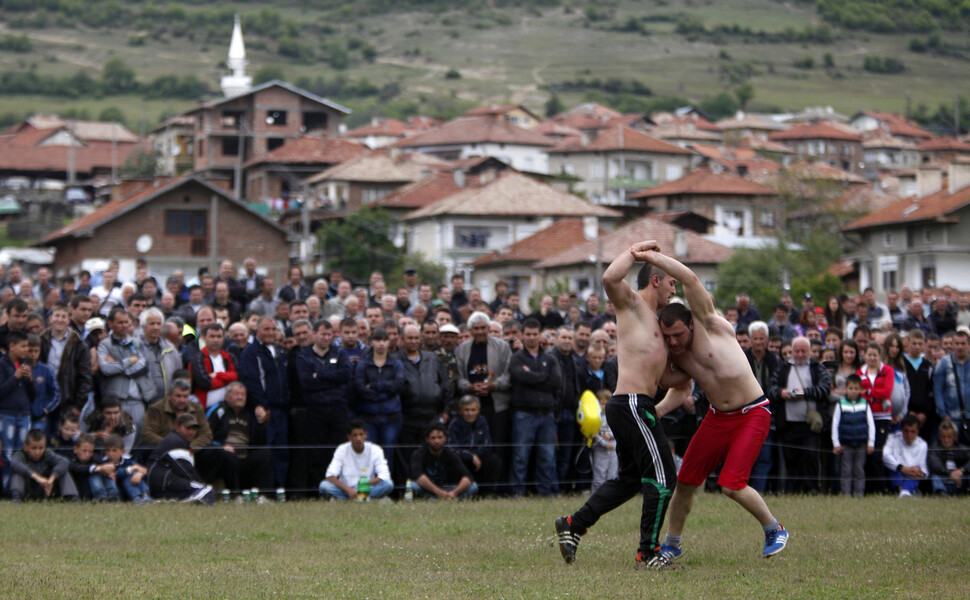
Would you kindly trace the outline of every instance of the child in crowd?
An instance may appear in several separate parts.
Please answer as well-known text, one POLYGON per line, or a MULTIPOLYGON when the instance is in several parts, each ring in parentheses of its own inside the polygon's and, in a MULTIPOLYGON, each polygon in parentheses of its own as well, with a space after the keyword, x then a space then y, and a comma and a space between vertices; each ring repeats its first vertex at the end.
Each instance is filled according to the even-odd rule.
POLYGON ((867 455, 874 453, 875 429, 873 417, 867 401, 861 395, 862 387, 861 378, 854 373, 846 377, 845 396, 835 404, 832 420, 832 434, 833 454, 841 456, 841 491, 843 495, 853 495, 860 498, 864 495, 866 479, 864 469, 867 455))
POLYGON ((39 361, 41 350, 41 340, 39 335, 30 332, 27 337, 27 344, 28 348, 25 362, 31 366, 32 376, 36 391, 36 395, 31 404, 31 428, 43 430, 48 437, 52 435, 59 416, 60 392, 56 380, 56 375, 48 365, 39 361))
POLYGON ((149 493, 149 489, 146 479, 148 469, 134 461, 132 457, 125 453, 124 438, 117 434, 110 434, 104 442, 104 463, 113 466, 115 470, 115 479, 116 485, 123 489, 130 500, 136 504, 149 504, 154 502, 149 493))
POLYGON ((80 431, 79 418, 73 413, 67 413, 61 417, 57 434, 50 438, 47 445, 55 452, 65 457, 70 461, 73 457, 75 443, 80 431))
POLYGON ((110 464, 104 463, 100 454, 95 452, 95 441, 92 435, 87 432, 78 436, 73 449, 73 455, 69 468, 78 490, 78 494, 81 499, 87 499, 117 501, 119 497, 119 492, 115 482, 115 467, 110 464))
POLYGON ((12 473, 10 480, 10 496, 15 503, 26 499, 43 499, 60 497, 71 500, 77 500, 77 490, 69 472, 69 461, 47 448, 45 435, 41 430, 31 429, 26 433, 23 449, 13 454, 11 467, 12 473))
POLYGON ((2 481, 4 489, 8 489, 11 476, 11 461, 14 451, 19 450, 25 443, 27 433, 30 428, 31 403, 36 396, 31 367, 25 362, 28 350, 26 333, 14 330, 7 333, 8 352, 0 357, 0 445, 2 445, 2 481))
POLYGON ((601 389, 596 393, 601 409, 601 425, 599 434, 593 439, 592 454, 592 465, 593 477, 591 487, 591 492, 595 493, 600 486, 607 481, 616 477, 618 473, 618 462, 614 437, 606 419, 606 405, 612 394, 609 389, 601 389))

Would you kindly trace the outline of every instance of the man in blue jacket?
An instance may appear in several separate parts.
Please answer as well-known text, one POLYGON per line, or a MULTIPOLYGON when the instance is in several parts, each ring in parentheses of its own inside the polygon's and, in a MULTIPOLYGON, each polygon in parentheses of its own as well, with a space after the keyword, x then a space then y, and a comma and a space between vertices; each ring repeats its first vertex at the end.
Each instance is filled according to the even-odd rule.
POLYGON ((938 363, 933 378, 934 394, 938 415, 942 421, 952 421, 960 434, 960 442, 965 444, 969 442, 967 432, 962 430, 962 426, 970 413, 970 336, 964 331, 957 331, 953 338, 953 353, 944 356, 938 363))
POLYGON ((270 415, 267 425, 267 441, 270 446, 276 446, 273 451, 276 486, 286 485, 288 465, 287 436, 288 399, 286 358, 282 348, 275 343, 278 331, 275 319, 269 315, 259 318, 257 326, 257 341, 247 346, 241 355, 238 370, 240 382, 246 387, 249 402, 247 408, 260 408, 270 415))
POLYGON ((11 473, 10 467, 13 451, 23 448, 30 425, 31 404, 37 395, 31 368, 26 361, 29 350, 26 331, 12 330, 7 333, 7 353, 0 356, 0 439, 3 459, 2 472, 3 488, 7 490, 11 473))
POLYGON ((323 318, 315 324, 313 344, 300 350, 296 358, 297 375, 303 391, 303 400, 306 410, 308 443, 312 446, 319 446, 310 450, 308 476, 311 481, 319 482, 324 479, 336 446, 346 441, 346 433, 349 422, 347 389, 352 373, 351 363, 341 346, 335 343, 333 326, 323 318))

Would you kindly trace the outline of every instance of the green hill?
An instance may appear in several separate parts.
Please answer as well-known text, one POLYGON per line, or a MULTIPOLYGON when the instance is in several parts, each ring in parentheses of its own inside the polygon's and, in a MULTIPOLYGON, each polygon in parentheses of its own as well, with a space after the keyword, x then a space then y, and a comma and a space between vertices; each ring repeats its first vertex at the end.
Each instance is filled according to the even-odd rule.
MULTIPOLYGON (((0 0, 0 120, 10 123, 40 109, 87 117, 122 117, 131 127, 149 126, 192 105, 200 95, 217 93, 235 12, 241 14, 251 72, 258 80, 279 77, 353 107, 352 126, 378 113, 401 117, 418 112, 447 117, 484 102, 518 102, 541 113, 552 96, 565 105, 585 99, 603 101, 624 110, 652 110, 691 101, 717 114, 730 114, 743 99, 751 110, 785 110, 825 104, 847 114, 863 108, 908 112, 930 125, 945 126, 952 122, 952 103, 967 90, 964 79, 970 64, 970 0, 825 0, 785 2, 766 0, 661 0, 645 1, 495 0, 466 7, 453 0, 278 0, 272 7, 254 2, 152 2, 108 0, 0 0)), ((970 102, 962 102, 966 121, 970 122, 970 102)))

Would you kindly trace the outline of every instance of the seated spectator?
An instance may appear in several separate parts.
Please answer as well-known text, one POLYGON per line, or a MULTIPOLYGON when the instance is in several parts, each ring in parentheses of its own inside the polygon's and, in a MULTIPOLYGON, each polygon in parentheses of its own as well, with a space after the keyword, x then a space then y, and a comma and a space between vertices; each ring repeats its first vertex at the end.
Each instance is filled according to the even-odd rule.
POLYGON ((195 463, 190 448, 201 426, 193 414, 182 413, 176 418, 174 428, 158 444, 150 455, 148 467, 148 478, 151 496, 155 498, 168 498, 191 502, 213 504, 216 499, 212 486, 206 484, 195 469, 195 463))
POLYGON ((498 483, 502 472, 502 460, 494 451, 488 423, 481 414, 480 403, 477 397, 468 393, 458 401, 460 418, 450 418, 447 432, 450 446, 460 458, 468 471, 474 474, 476 482, 486 485, 498 483))
POLYGON ((927 463, 934 493, 940 495, 954 495, 959 492, 966 493, 968 486, 966 477, 970 472, 970 449, 957 444, 957 433, 956 428, 952 421, 945 421, 939 425, 939 440, 931 446, 928 453, 927 463))
POLYGON ((82 499, 87 499, 115 501, 119 500, 119 492, 115 482, 115 470, 113 466, 103 462, 101 454, 95 452, 95 442, 93 437, 87 433, 79 435, 73 449, 73 456, 69 465, 69 471, 78 490, 78 496, 82 499))
POLYGON ((79 424, 78 417, 72 413, 68 413, 61 417, 57 433, 49 439, 48 445, 52 450, 70 460, 73 455, 73 448, 79 433, 79 424))
POLYGON ((149 504, 154 502, 149 493, 148 485, 145 479, 148 470, 138 463, 124 451, 124 439, 119 435, 113 434, 106 438, 103 462, 115 470, 115 484, 123 490, 129 500, 135 504, 149 504))
POLYGON ((890 472, 890 482, 894 490, 898 490, 900 498, 912 496, 916 492, 920 482, 927 477, 927 454, 928 448, 926 442, 918 436, 919 430, 918 418, 913 415, 907 415, 902 422, 902 430, 890 434, 883 449, 883 461, 886 467, 890 472))
POLYGON ((367 477, 369 486, 368 498, 375 499, 385 497, 394 489, 387 462, 382 447, 367 441, 368 434, 363 421, 355 419, 349 422, 347 434, 348 441, 338 446, 326 471, 326 478, 319 483, 319 493, 324 497, 343 499, 355 498, 358 494, 358 485, 362 477, 367 477))
POLYGON ((134 444, 135 429, 130 415, 122 411, 120 400, 113 397, 107 397, 101 402, 102 410, 93 412, 86 418, 87 431, 91 433, 95 441, 96 448, 103 448, 103 444, 109 435, 118 434, 124 437, 126 451, 130 452, 134 444))
POLYGON ((229 469, 230 473, 238 473, 237 481, 223 481, 224 489, 242 490, 254 487, 264 490, 273 488, 273 474, 272 455, 268 449, 258 447, 266 444, 266 429, 265 424, 268 419, 267 411, 261 407, 256 407, 255 411, 246 408, 247 394, 245 386, 239 382, 231 382, 225 387, 226 393, 224 402, 211 406, 207 413, 209 426, 212 432, 214 442, 225 452, 224 459, 239 465, 229 469))
POLYGON ((12 473, 9 486, 10 496, 15 503, 26 499, 41 500, 60 497, 69 500, 77 500, 77 490, 69 471, 69 461, 47 448, 45 434, 39 430, 33 429, 28 431, 22 449, 14 453, 10 463, 12 473))
POLYGON ((447 439, 447 432, 443 424, 436 422, 430 425, 426 431, 425 443, 411 455, 410 475, 415 496, 442 499, 461 499, 471 497, 479 491, 470 473, 456 453, 445 446, 447 439))

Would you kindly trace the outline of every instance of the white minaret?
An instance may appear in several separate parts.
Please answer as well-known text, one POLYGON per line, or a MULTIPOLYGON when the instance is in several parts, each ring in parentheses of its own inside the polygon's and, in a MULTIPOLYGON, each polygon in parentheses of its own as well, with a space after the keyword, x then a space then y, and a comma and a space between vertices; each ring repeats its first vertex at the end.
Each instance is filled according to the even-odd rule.
POLYGON ((232 73, 221 78, 221 87, 225 97, 231 97, 248 92, 252 87, 252 78, 244 73, 247 63, 239 15, 236 14, 228 56, 227 65, 232 73))

